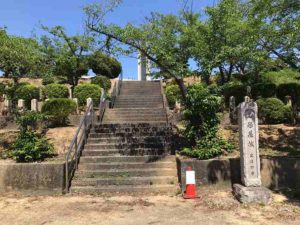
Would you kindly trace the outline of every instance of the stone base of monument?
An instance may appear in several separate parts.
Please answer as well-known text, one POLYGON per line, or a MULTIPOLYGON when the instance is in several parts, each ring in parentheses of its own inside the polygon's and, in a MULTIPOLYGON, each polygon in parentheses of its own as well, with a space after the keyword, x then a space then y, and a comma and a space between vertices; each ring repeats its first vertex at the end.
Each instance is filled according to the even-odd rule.
POLYGON ((236 198, 242 203, 258 203, 267 204, 271 203, 272 199, 272 194, 270 190, 264 187, 246 187, 240 184, 234 184, 233 187, 233 193, 236 198))

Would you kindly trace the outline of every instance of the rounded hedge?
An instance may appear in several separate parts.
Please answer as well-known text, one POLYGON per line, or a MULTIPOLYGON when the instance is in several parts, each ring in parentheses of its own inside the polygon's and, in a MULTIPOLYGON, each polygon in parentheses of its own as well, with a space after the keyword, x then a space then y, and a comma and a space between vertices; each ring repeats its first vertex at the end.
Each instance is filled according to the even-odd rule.
POLYGON ((91 81, 92 84, 94 84, 98 85, 102 88, 107 91, 111 88, 111 82, 109 78, 101 75, 96 75, 98 76, 93 77, 91 81))
POLYGON ((89 65, 91 69, 92 69, 94 73, 102 75, 112 79, 118 77, 122 70, 122 67, 119 61, 118 61, 114 58, 108 56, 100 52, 97 52, 90 56, 89 61, 89 65))
POLYGON ((65 85, 61 84, 49 84, 45 87, 44 91, 46 98, 68 98, 69 94, 68 88, 65 85))
POLYGON ((245 85, 238 83, 227 83, 229 84, 225 84, 222 88, 226 106, 230 105, 229 104, 229 100, 231 96, 233 96, 235 97, 235 101, 237 105, 244 101, 244 98, 247 94, 247 88, 245 85))
POLYGON ((285 100, 285 96, 291 96, 293 104, 300 105, 300 84, 296 83, 283 83, 285 84, 280 84, 277 89, 277 94, 278 98, 279 98, 283 101, 285 100))
POLYGON ((275 84, 271 83, 257 83, 253 85, 252 86, 252 91, 251 89, 252 96, 254 99, 263 98, 268 98, 276 96, 276 94, 277 86, 275 84))
POLYGON ((181 97, 180 92, 180 90, 178 86, 179 85, 173 84, 169 85, 167 85, 165 90, 165 94, 170 108, 174 108, 176 103, 176 101, 180 101, 181 97))
POLYGON ((39 88, 29 84, 24 84, 26 85, 22 85, 17 88, 15 94, 15 99, 22 99, 25 101, 25 105, 29 110, 31 107, 31 100, 34 99, 39 99, 39 88))
POLYGON ((59 126, 64 125, 68 122, 67 121, 69 115, 76 110, 76 104, 73 100, 65 98, 52 98, 54 99, 50 99, 43 104, 42 109, 42 113, 45 115, 52 126, 59 126))
POLYGON ((276 98, 263 98, 256 101, 258 106, 258 117, 264 122, 262 123, 271 124, 288 123, 292 121, 292 112, 290 107, 285 105, 282 101, 276 98))
POLYGON ((74 90, 74 97, 77 98, 78 98, 78 102, 80 106, 84 106, 86 103, 86 99, 88 98, 92 98, 94 105, 97 105, 99 102, 101 94, 101 89, 98 85, 94 84, 81 84, 77 86, 76 86, 74 90))

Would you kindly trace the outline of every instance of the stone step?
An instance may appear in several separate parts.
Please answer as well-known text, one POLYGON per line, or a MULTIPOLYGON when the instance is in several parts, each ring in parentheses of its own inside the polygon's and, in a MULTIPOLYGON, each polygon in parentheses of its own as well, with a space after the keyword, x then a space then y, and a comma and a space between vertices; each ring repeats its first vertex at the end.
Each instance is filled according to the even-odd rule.
POLYGON ((162 102, 163 100, 164 99, 160 96, 156 97, 157 96, 150 96, 149 98, 141 97, 141 95, 138 95, 134 97, 133 96, 131 97, 127 97, 127 95, 123 95, 125 96, 118 96, 116 100, 116 102, 149 102, 147 101, 152 102, 162 102))
MULTIPOLYGON (((163 136, 160 134, 166 134, 167 132, 171 132, 170 128, 166 126, 163 126, 159 127, 155 126, 150 128, 148 127, 144 128, 140 127, 141 128, 137 127, 136 128, 132 127, 116 128, 115 129, 111 128, 95 128, 91 130, 91 134, 98 133, 129 133, 133 135, 138 135, 142 133, 148 133, 150 136, 154 134, 156 135, 163 136)), ((124 124, 126 124, 125 122, 124 124)))
POLYGON ((161 168, 157 169, 153 168, 149 169, 148 168, 144 169, 139 168, 137 169, 115 169, 107 170, 109 169, 99 170, 86 170, 78 169, 76 173, 77 178, 78 177, 85 178, 106 178, 127 177, 134 177, 139 176, 137 177, 156 176, 176 176, 177 171, 173 168, 161 168))
POLYGON ((163 104, 155 105, 133 105, 121 104, 123 105, 119 104, 117 104, 113 107, 117 108, 115 109, 120 108, 142 108, 140 107, 145 108, 151 109, 156 108, 163 108, 163 104))
POLYGON ((115 149, 99 150, 86 150, 86 149, 82 152, 82 156, 120 156, 120 151, 119 149, 115 149))
POLYGON ((138 194, 136 193, 143 194, 156 194, 154 195, 159 194, 176 195, 176 194, 179 189, 180 188, 176 185, 139 185, 141 186, 123 185, 119 186, 113 185, 106 185, 108 186, 99 187, 87 186, 83 187, 77 186, 71 187, 71 193, 75 193, 94 194, 104 194, 106 195, 110 193, 114 194, 138 194))
POLYGON ((117 123, 121 123, 119 124, 123 123, 125 124, 130 122, 131 123, 137 123, 146 122, 150 122, 154 124, 157 122, 163 123, 163 122, 167 123, 166 118, 152 118, 152 120, 141 119, 137 119, 135 120, 130 118, 128 119, 124 119, 120 118, 120 119, 115 118, 109 119, 104 118, 103 123, 106 124, 117 123))
POLYGON ((118 119, 133 119, 134 122, 134 119, 139 120, 144 119, 144 121, 155 121, 156 118, 160 119, 162 118, 166 119, 166 113, 164 116, 163 114, 159 115, 151 115, 153 114, 145 115, 139 115, 129 114, 125 115, 120 114, 120 115, 111 114, 108 114, 104 115, 104 118, 111 119, 115 118, 118 119))
POLYGON ((154 162, 148 163, 140 162, 142 163, 136 162, 116 162, 114 163, 81 163, 79 166, 80 169, 87 170, 94 170, 113 169, 136 169, 157 168, 176 168, 176 166, 175 162, 154 162))
POLYGON ((82 152, 82 156, 111 156, 130 155, 138 156, 149 155, 162 155, 166 152, 165 151, 163 147, 159 148, 145 148, 119 149, 106 149, 102 150, 98 149, 86 149, 82 152))
POLYGON ((103 131, 102 128, 100 133, 100 130, 96 131, 92 131, 89 135, 89 138, 100 138, 117 136, 120 137, 124 137, 141 136, 147 136, 145 135, 154 136, 154 135, 161 136, 170 135, 171 133, 170 131, 166 130, 161 131, 149 132, 145 131, 145 132, 140 131, 140 132, 122 131, 103 131))
POLYGON ((113 129, 122 128, 120 129, 128 128, 132 129, 141 128, 154 128, 169 127, 170 129, 170 126, 166 126, 166 124, 164 123, 157 123, 154 125, 150 123, 136 123, 120 124, 116 123, 112 124, 101 124, 95 123, 94 126, 94 128, 108 128, 113 129))
POLYGON ((175 156, 154 155, 134 156, 116 155, 118 156, 82 156, 80 159, 80 163, 98 163, 117 162, 142 162, 146 163, 153 162, 175 162, 175 156))
POLYGON ((173 185, 178 183, 178 178, 173 176, 159 176, 161 177, 153 176, 150 176, 146 177, 125 177, 105 178, 81 178, 77 179, 75 176, 75 178, 72 182, 72 185, 77 186, 92 186, 97 187, 107 185, 152 185, 169 184, 173 185))
POLYGON ((113 136, 112 137, 94 138, 88 138, 87 144, 102 143, 117 143, 121 144, 122 143, 142 143, 153 142, 158 141, 156 142, 165 141, 166 137, 164 136, 143 136, 125 137, 126 136, 120 137, 121 136, 117 137, 113 136))
POLYGON ((117 97, 117 101, 128 101, 132 100, 137 101, 162 101, 163 99, 162 95, 153 95, 147 96, 131 95, 120 95, 117 97))
POLYGON ((131 148, 129 149, 146 148, 158 148, 163 147, 164 142, 162 141, 160 142, 141 143, 102 143, 89 143, 85 145, 85 150, 97 150, 114 149, 124 149, 131 148))
POLYGON ((143 116, 160 115, 166 115, 166 111, 164 109, 158 110, 151 110, 147 109, 143 111, 135 110, 136 109, 121 108, 113 108, 115 109, 110 109, 106 110, 105 115, 109 115, 128 116, 143 116))
POLYGON ((110 109, 106 109, 106 111, 111 112, 117 111, 118 112, 137 112, 142 113, 157 112, 165 112, 165 109, 158 108, 154 110, 150 110, 146 108, 138 108, 134 109, 126 108, 118 109, 112 108, 110 109))

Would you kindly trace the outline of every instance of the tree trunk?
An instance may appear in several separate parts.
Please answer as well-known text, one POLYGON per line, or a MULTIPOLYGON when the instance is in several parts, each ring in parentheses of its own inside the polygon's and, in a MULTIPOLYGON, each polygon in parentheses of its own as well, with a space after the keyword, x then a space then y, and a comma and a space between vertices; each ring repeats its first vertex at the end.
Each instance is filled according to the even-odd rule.
POLYGON ((184 82, 183 78, 181 78, 175 77, 175 80, 179 87, 181 94, 182 97, 184 102, 186 103, 186 101, 187 89, 184 83, 184 82))
POLYGON ((222 85, 225 84, 225 75, 222 67, 220 65, 219 68, 221 79, 221 83, 222 85))

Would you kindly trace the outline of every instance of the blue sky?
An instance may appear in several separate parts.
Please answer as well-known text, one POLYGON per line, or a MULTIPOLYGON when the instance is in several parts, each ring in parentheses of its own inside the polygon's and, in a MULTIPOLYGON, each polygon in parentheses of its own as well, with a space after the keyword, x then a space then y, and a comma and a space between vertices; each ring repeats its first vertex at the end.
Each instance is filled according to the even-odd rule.
MULTIPOLYGON (((82 8, 85 4, 102 1, 88 0, 0 0, 0 26, 7 26, 9 35, 11 34, 29 37, 33 34, 41 35, 41 29, 39 28, 39 24, 50 26, 61 25, 65 27, 69 34, 73 34, 80 33, 83 29, 84 14, 82 8)), ((154 11, 164 13, 177 13, 180 8, 180 0, 124 0, 122 4, 111 14, 107 18, 107 22, 115 23, 119 25, 123 25, 129 22, 136 24, 142 23, 144 17, 154 11)), ((137 60, 130 58, 121 56, 119 59, 122 64, 125 78, 137 78, 137 60)), ((194 8, 199 11, 206 6, 211 5, 217 0, 194 0, 194 8)))

